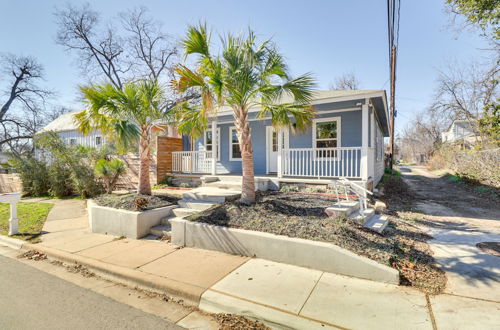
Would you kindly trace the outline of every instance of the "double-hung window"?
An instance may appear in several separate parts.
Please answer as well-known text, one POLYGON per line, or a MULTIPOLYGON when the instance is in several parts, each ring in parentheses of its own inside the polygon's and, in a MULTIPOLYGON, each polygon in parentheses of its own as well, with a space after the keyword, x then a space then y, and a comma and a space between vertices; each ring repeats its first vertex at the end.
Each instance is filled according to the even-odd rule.
POLYGON ((237 131, 235 127, 230 127, 229 134, 230 132, 229 136, 230 150, 229 148, 230 156, 230 160, 240 160, 242 159, 241 152, 237 135, 237 131))
POLYGON ((316 153, 317 157, 336 157, 336 151, 330 148, 337 148, 341 146, 340 139, 340 117, 336 117, 334 118, 316 119, 313 123, 313 148, 319 149, 316 153))
MULTIPOLYGON (((208 151, 213 151, 213 137, 212 130, 207 130, 205 131, 204 140, 205 150, 208 151)), ((217 139, 217 146, 216 155, 218 160, 220 160, 220 128, 217 128, 217 133, 216 131, 217 139)))

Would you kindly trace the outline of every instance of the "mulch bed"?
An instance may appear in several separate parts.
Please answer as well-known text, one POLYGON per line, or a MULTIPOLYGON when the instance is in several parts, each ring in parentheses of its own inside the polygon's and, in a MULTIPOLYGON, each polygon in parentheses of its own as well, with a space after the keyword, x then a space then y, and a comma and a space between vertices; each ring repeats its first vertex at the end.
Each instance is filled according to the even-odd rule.
POLYGON ((115 208, 133 211, 142 211, 149 210, 176 204, 180 197, 164 194, 147 195, 129 194, 103 194, 94 199, 96 203, 100 206, 115 208))
POLYGON ((390 225, 382 235, 369 230, 349 219, 328 217, 324 212, 325 208, 332 205, 336 202, 336 198, 327 196, 302 194, 291 192, 265 192, 257 194, 256 204, 248 206, 241 204, 237 201, 229 202, 186 218, 188 220, 229 227, 266 232, 279 235, 333 243, 358 254, 400 270, 402 284, 417 287, 428 293, 440 293, 444 287, 445 279, 444 273, 435 266, 431 251, 426 241, 431 237, 422 232, 413 219, 402 217, 391 217, 390 225))

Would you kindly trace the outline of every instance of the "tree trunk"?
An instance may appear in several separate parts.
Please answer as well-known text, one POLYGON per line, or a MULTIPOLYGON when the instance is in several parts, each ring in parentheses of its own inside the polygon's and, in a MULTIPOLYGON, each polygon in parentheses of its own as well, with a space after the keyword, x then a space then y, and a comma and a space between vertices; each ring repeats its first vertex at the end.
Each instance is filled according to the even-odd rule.
POLYGON ((151 195, 150 174, 149 172, 150 168, 150 132, 148 127, 141 127, 141 132, 139 148, 140 166, 139 173, 138 194, 147 195, 151 195))
POLYGON ((251 204, 255 202, 255 190, 254 171, 253 152, 250 129, 247 114, 245 110, 240 108, 235 113, 235 121, 242 158, 242 189, 241 202, 245 204, 251 204))

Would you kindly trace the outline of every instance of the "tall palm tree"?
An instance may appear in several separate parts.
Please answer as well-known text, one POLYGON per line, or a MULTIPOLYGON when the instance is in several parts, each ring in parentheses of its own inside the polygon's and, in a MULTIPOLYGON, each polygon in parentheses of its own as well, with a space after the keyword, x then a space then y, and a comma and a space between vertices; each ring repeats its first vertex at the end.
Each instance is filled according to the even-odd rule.
POLYGON ((164 92, 157 82, 148 80, 125 83, 123 88, 119 89, 108 83, 101 85, 93 85, 80 88, 88 107, 76 115, 76 120, 81 131, 86 134, 95 128, 116 139, 120 146, 127 147, 139 142, 139 152, 140 162, 138 194, 151 195, 151 189, 149 173, 151 134, 151 129, 155 122, 166 117, 164 110, 164 92))
POLYGON ((189 134, 202 123, 206 128, 208 116, 214 116, 224 105, 232 108, 242 159, 242 193, 241 202, 247 204, 255 202, 254 166, 251 133, 248 117, 250 107, 259 107, 258 117, 263 118, 270 115, 274 126, 303 130, 310 124, 314 114, 310 105, 315 83, 310 73, 295 78, 291 77, 283 57, 271 40, 257 43, 255 34, 251 31, 244 35, 236 36, 229 34, 222 38, 222 52, 217 55, 212 54, 210 35, 205 25, 190 26, 182 43, 186 56, 193 55, 198 59, 193 70, 183 65, 177 67, 176 72, 180 77, 172 83, 180 93, 194 88, 202 95, 199 104, 182 103, 177 107, 180 121, 179 130, 184 134, 189 134))

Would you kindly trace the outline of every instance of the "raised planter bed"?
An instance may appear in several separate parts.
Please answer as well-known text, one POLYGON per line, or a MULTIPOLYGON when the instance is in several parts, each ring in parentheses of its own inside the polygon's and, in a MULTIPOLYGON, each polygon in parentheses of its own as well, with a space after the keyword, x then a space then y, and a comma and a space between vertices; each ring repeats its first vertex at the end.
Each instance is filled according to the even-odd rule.
POLYGON ((172 209, 177 208, 179 205, 172 205, 144 211, 133 211, 102 206, 97 205, 93 200, 88 200, 87 204, 89 224, 92 232, 97 233, 128 237, 136 239, 146 236, 150 233, 150 228, 161 223, 161 219, 172 214, 172 209))
POLYGON ((391 267, 386 266, 330 243, 314 241, 248 230, 218 226, 175 218, 171 220, 172 230, 172 243, 180 246, 193 247, 223 252, 231 254, 260 258, 314 269, 386 283, 399 284, 399 272, 391 267))

